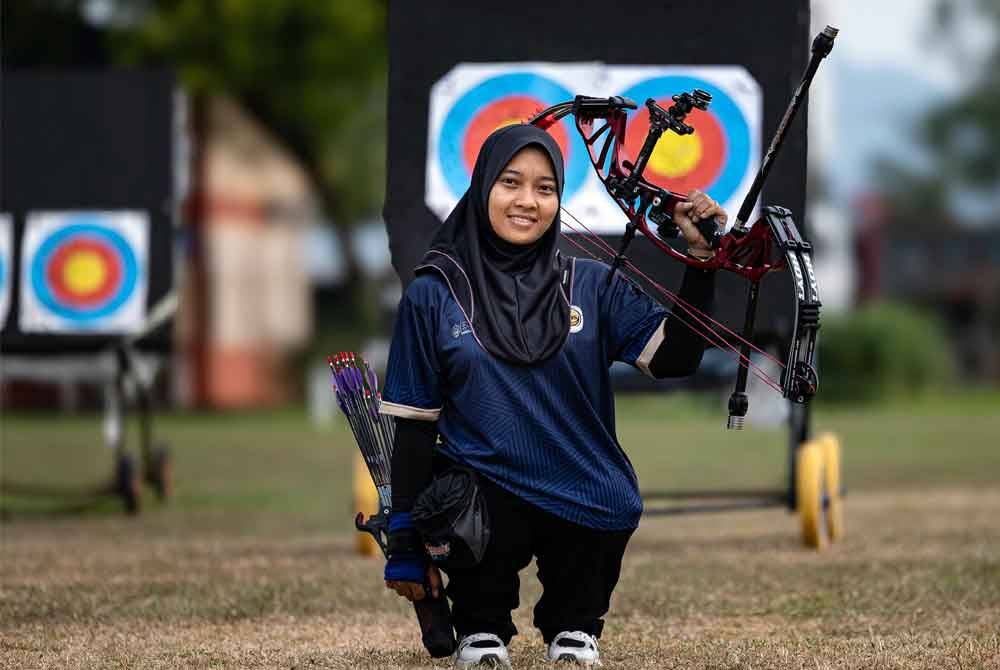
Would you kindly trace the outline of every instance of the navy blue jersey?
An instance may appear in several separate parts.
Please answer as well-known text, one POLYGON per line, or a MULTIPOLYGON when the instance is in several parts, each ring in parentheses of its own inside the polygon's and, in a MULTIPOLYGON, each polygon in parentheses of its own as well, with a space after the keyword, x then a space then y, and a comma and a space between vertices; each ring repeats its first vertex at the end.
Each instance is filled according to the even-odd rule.
POLYGON ((614 361, 623 361, 649 373, 648 364, 662 340, 667 310, 618 273, 609 285, 607 264, 577 258, 568 294, 571 312, 570 333, 560 353, 535 366, 517 366, 492 356, 478 344, 475 333, 443 276, 433 271, 418 275, 407 289, 399 305, 388 365, 381 412, 405 418, 437 421, 443 454, 468 466, 523 499, 559 517, 590 528, 608 530, 636 528, 642 509, 636 475, 616 436, 614 400, 608 371, 614 361))

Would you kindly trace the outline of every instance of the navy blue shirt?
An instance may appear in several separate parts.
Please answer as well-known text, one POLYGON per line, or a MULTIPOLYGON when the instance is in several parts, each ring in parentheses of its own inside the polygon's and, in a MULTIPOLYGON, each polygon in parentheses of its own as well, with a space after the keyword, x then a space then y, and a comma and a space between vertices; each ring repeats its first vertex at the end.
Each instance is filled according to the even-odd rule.
POLYGON ((407 289, 399 306, 389 359, 381 412, 405 418, 437 421, 443 454, 468 466, 519 497, 559 517, 592 529, 617 530, 637 527, 642 508, 636 475, 616 436, 614 401, 608 370, 613 362, 622 361, 648 372, 649 361, 662 340, 666 310, 619 273, 607 284, 608 265, 577 258, 568 297, 571 308, 571 331, 560 353, 533 367, 510 364, 485 351, 442 275, 432 271, 417 276, 407 289))

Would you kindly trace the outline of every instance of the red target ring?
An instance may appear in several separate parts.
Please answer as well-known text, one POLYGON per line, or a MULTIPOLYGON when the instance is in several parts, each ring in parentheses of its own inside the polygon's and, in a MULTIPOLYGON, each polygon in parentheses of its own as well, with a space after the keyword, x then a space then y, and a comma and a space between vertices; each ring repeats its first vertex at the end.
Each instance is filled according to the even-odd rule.
MULTIPOLYGON (((463 157, 467 171, 471 174, 481 147, 486 138, 494 131, 503 126, 524 122, 538 112, 548 106, 536 98, 526 96, 512 95, 497 99, 478 111, 470 122, 463 143, 463 157)), ((568 163, 570 155, 570 145, 564 124, 557 124, 547 129, 559 146, 563 154, 564 161, 568 163)))
POLYGON ((99 240, 87 237, 77 237, 58 247, 46 267, 45 275, 53 296, 66 305, 78 308, 93 308, 107 301, 120 289, 122 281, 122 271, 119 260, 115 251, 99 240))
MULTIPOLYGON (((694 189, 706 191, 717 181, 726 163, 728 149, 727 142, 723 129, 717 118, 709 111, 694 110, 687 116, 686 123, 695 129, 694 136, 670 137, 671 131, 664 133, 643 175, 651 182, 665 189, 685 194, 694 189), (657 169, 661 152, 668 151, 669 143, 677 141, 694 142, 700 154, 689 166, 683 162, 670 175, 657 169)), ((647 135, 649 127, 648 109, 641 108, 630 122, 626 132, 625 146, 632 158, 637 155, 647 135)), ((668 97, 656 102, 665 108, 673 103, 668 97)))

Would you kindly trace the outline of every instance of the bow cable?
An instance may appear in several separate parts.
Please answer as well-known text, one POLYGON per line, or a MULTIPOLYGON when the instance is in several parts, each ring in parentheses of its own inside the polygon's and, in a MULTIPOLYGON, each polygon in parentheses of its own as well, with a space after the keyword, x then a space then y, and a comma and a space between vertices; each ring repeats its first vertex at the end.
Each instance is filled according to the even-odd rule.
MULTIPOLYGON (((626 261, 626 268, 641 277, 650 285, 672 301, 674 305, 682 309, 699 324, 700 329, 676 312, 672 313, 680 322, 711 345, 716 347, 728 349, 737 355, 739 366, 747 368, 759 379, 767 385, 780 393, 782 389, 779 383, 772 378, 747 356, 744 356, 740 350, 705 322, 701 317, 705 317, 728 331, 728 329, 701 310, 688 303, 646 275, 630 261, 626 261)), ((614 254, 605 241, 593 233, 589 236, 575 229, 572 224, 566 223, 568 228, 609 256, 614 254)), ((560 233, 564 239, 597 261, 601 259, 566 233, 560 233)), ((783 367, 782 363, 765 352, 761 352, 783 367)), ((740 336, 729 331, 735 337, 742 340, 740 336)), ((756 351, 760 350, 751 344, 756 351)))

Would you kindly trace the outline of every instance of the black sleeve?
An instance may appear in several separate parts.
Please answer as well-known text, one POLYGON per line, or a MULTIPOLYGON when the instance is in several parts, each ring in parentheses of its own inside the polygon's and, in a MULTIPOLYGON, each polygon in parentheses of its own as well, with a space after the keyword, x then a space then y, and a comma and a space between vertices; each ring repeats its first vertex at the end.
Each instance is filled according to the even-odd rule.
MULTIPOLYGON (((700 333, 704 328, 682 309, 674 306, 669 317, 665 320, 663 339, 650 361, 649 370, 657 378, 689 376, 695 372, 700 364, 706 343, 703 337, 700 333), (686 324, 694 325, 693 329, 686 324)), ((696 309, 707 314, 711 313, 714 302, 716 272, 688 266, 685 271, 679 293, 679 297, 696 309)))
POLYGON ((394 512, 409 512, 418 494, 431 483, 433 450, 437 435, 437 425, 435 421, 425 421, 396 417, 396 425, 391 466, 392 507, 394 512))

